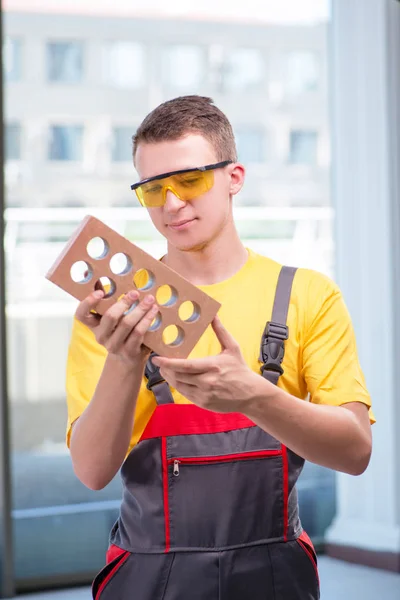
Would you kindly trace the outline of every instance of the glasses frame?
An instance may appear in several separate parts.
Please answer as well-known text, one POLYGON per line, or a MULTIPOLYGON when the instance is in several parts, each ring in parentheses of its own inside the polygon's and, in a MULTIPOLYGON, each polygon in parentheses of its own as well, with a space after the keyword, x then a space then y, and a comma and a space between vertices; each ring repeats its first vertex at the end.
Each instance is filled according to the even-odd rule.
POLYGON ((148 178, 136 183, 131 185, 131 190, 135 190, 142 185, 154 181, 162 179, 176 175, 182 174, 190 172, 197 172, 195 171, 203 172, 216 169, 221 168, 233 163, 234 161, 230 160, 226 160, 217 163, 195 168, 191 168, 179 170, 174 171, 158 175, 148 178))

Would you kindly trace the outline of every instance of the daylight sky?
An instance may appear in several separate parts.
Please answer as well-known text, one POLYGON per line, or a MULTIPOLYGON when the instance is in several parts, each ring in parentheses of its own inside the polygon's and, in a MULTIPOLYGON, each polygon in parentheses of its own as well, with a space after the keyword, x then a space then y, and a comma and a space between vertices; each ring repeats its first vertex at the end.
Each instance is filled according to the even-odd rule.
POLYGON ((191 2, 187 0, 21 0, 3 0, 3 9, 8 10, 20 10, 26 12, 56 12, 124 16, 152 16, 210 18, 218 20, 241 20, 288 24, 312 23, 326 21, 329 15, 330 0, 195 0, 191 2))

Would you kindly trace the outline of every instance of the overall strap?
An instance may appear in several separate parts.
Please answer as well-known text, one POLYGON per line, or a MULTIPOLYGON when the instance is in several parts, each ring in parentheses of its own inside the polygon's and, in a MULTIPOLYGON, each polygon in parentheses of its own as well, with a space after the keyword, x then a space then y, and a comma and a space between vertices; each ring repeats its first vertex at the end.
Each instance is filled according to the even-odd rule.
POLYGON ((291 293, 294 276, 297 269, 293 267, 289 267, 283 266, 279 275, 272 312, 271 321, 267 322, 262 338, 260 352, 260 361, 262 361, 261 372, 264 378, 276 385, 280 376, 284 373, 281 366, 284 356, 284 342, 289 338, 289 330, 286 324, 291 293))
POLYGON ((175 403, 169 386, 161 376, 159 368, 153 364, 151 359, 155 356, 157 356, 156 353, 152 352, 146 364, 145 371, 145 376, 147 379, 147 388, 154 393, 158 405, 175 403))

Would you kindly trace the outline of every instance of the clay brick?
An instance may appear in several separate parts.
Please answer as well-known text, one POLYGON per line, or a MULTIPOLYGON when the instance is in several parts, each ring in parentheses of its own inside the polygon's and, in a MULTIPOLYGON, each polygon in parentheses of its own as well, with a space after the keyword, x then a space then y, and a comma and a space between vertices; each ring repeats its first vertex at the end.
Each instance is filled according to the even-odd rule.
POLYGON ((140 295, 139 301, 150 292, 158 301, 157 292, 162 286, 170 286, 160 291, 169 291, 169 301, 163 305, 159 304, 159 312, 152 326, 153 331, 148 331, 144 339, 145 345, 158 354, 166 357, 186 358, 190 353, 220 308, 220 304, 170 268, 154 258, 93 216, 87 216, 77 229, 58 258, 46 274, 46 278, 73 296, 80 301, 87 297, 96 288, 101 287, 107 291, 107 296, 100 301, 96 310, 101 315, 124 294, 133 289, 137 289, 140 295), (166 344, 163 340, 163 331, 170 326, 178 327, 178 336, 173 344, 166 344), (180 306, 191 301, 194 309, 190 318, 184 322, 179 313, 180 306), (97 241, 103 251, 94 258, 92 250, 97 241), (74 281, 71 274, 71 270, 77 280, 76 273, 80 274, 79 281, 74 281), (144 288, 137 280, 144 282, 144 288), (119 268, 114 267, 120 261, 119 268))

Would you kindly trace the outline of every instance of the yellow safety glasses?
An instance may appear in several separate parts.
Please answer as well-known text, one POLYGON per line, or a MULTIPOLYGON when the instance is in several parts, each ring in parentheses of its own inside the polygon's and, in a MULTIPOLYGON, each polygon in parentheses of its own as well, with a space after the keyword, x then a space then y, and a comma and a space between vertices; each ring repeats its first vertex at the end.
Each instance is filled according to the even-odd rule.
POLYGON ((214 181, 214 170, 218 168, 222 168, 233 162, 231 161, 223 161, 218 163, 192 169, 188 169, 171 172, 152 177, 131 185, 131 189, 134 190, 142 206, 150 208, 163 206, 165 204, 167 191, 169 190, 182 201, 189 201, 194 199, 208 191, 213 187, 214 181))

